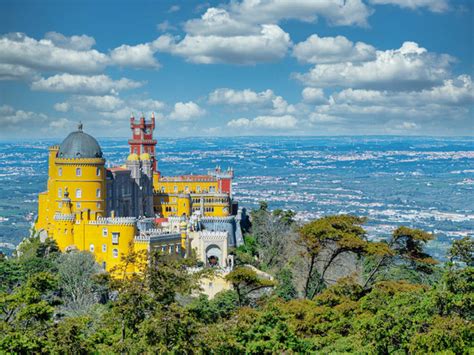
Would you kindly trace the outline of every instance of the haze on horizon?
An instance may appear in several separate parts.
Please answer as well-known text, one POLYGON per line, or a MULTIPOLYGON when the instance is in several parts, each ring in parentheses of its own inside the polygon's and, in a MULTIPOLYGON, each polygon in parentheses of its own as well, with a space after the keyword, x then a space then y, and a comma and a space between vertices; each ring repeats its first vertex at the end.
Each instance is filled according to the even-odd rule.
POLYGON ((205 5, 198 1, 104 1, 98 3, 90 0, 69 2, 21 0, 4 0, 0 4, 0 139, 64 137, 82 120, 86 131, 98 137, 129 137, 129 115, 157 115, 157 136, 231 136, 264 135, 312 136, 325 135, 403 135, 466 136, 474 133, 472 76, 474 72, 473 49, 473 3, 468 0, 314 0, 211 1, 205 5))

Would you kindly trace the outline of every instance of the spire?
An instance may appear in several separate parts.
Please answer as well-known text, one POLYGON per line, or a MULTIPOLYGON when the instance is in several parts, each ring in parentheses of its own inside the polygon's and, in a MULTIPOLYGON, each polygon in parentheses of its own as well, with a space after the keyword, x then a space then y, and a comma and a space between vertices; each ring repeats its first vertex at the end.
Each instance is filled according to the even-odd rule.
POLYGON ((78 128, 78 130, 82 132, 83 130, 83 125, 81 121, 79 121, 78 128))

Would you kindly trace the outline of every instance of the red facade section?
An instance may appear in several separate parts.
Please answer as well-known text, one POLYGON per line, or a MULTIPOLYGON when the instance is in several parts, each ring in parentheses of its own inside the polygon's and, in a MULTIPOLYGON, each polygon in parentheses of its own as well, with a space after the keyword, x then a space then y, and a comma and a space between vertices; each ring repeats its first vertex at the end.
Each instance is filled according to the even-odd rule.
POLYGON ((221 192, 223 193, 227 193, 231 194, 231 187, 232 179, 230 178, 224 178, 220 179, 220 184, 221 192))
POLYGON ((157 171, 157 163, 156 158, 155 149, 157 142, 153 137, 153 133, 155 126, 155 118, 153 114, 150 121, 148 121, 142 116, 139 120, 135 120, 133 116, 130 119, 130 127, 132 131, 132 138, 128 142, 130 146, 130 154, 134 153, 138 155, 145 153, 147 153, 151 156, 153 168, 154 171, 157 171))

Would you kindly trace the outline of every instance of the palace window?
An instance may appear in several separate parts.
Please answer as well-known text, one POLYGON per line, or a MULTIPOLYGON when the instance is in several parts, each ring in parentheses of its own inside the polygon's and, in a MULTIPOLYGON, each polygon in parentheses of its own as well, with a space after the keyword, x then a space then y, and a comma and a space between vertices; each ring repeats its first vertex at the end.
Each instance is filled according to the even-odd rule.
POLYGON ((99 198, 101 197, 101 189, 100 188, 96 190, 96 197, 99 198))
POLYGON ((81 189, 76 189, 76 196, 75 194, 76 198, 80 198, 82 197, 82 193, 81 189))
POLYGON ((76 168, 76 176, 81 176, 82 174, 81 168, 76 168))
POLYGON ((102 208, 101 207, 101 203, 99 202, 97 202, 96 207, 98 209, 102 208))
POLYGON ((185 192, 189 192, 189 186, 185 186, 185 192))
POLYGON ((171 254, 174 253, 174 245, 170 245, 169 249, 169 253, 171 254))
POLYGON ((201 187, 198 185, 196 188, 196 189, 198 193, 201 192, 201 187))
POLYGON ((166 250, 166 246, 163 245, 161 248, 161 251, 164 253, 166 250))
POLYGON ((120 233, 116 232, 113 232, 112 235, 112 244, 116 245, 119 244, 119 239, 120 233))
POLYGON ((77 209, 81 208, 81 203, 77 202, 79 203, 76 203, 76 207, 77 209))
POLYGON ((103 236, 106 237, 108 236, 108 229, 107 228, 103 228, 102 233, 103 236))
POLYGON ((213 193, 215 192, 215 186, 210 186, 209 189, 210 192, 213 193))
POLYGON ((174 187, 174 191, 175 193, 178 192, 178 187, 176 184, 174 187))
POLYGON ((112 256, 115 258, 119 257, 118 256, 118 249, 113 249, 112 252, 112 256))
POLYGON ((101 175, 101 170, 102 169, 98 168, 96 170, 96 175, 99 176, 101 175))
POLYGON ((58 176, 62 176, 62 169, 61 166, 58 170, 58 176))
POLYGON ((60 187, 58 190, 58 197, 62 197, 62 190, 60 187))
POLYGON ((106 261, 102 262, 102 267, 105 271, 106 267, 106 262, 104 262, 106 261))
POLYGON ((104 244, 102 246, 102 252, 106 252, 107 250, 107 246, 108 245, 104 244))
POLYGON ((161 187, 161 193, 165 193, 165 187, 161 187))
POLYGON ((95 248, 94 249, 94 244, 90 244, 90 252, 94 252, 95 248))

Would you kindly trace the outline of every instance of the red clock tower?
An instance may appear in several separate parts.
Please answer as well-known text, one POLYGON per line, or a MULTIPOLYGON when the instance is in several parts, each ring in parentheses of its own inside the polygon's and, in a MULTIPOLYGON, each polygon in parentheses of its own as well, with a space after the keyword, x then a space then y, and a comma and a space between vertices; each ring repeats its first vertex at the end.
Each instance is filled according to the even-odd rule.
POLYGON ((135 121, 133 114, 130 118, 130 127, 132 131, 132 138, 128 140, 130 147, 130 154, 134 153, 138 155, 145 153, 148 153, 151 157, 152 161, 153 171, 157 172, 157 163, 155 153, 155 148, 157 141, 153 137, 153 131, 155 127, 155 117, 153 112, 150 122, 146 120, 143 114, 139 121, 135 121))

